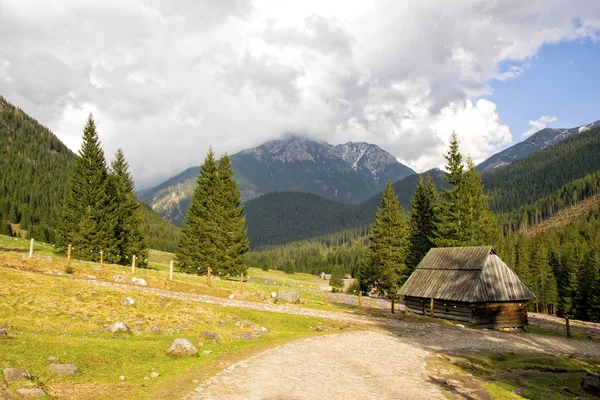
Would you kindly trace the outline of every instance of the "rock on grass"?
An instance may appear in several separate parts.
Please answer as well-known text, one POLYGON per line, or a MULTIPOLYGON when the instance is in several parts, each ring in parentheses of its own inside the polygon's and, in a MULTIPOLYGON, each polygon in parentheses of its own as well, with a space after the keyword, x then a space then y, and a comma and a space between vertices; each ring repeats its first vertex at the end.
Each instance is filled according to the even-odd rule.
POLYGON ((79 368, 75 365, 71 363, 51 363, 47 368, 51 371, 63 376, 68 376, 73 375, 79 372, 79 368))
POLYGON ((167 354, 179 356, 194 355, 198 353, 197 347, 194 347, 190 341, 184 338, 176 338, 167 351, 167 354))
POLYGON ((8 382, 19 381, 17 380, 31 379, 31 375, 30 374, 27 370, 15 368, 5 368, 4 370, 3 368, 3 373, 4 379, 8 382))

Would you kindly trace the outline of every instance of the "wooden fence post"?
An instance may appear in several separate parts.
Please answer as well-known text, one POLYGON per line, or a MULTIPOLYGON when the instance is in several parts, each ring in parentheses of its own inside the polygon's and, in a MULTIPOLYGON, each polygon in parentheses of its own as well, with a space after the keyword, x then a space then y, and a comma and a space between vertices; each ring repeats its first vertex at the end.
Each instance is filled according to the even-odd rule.
POLYGON ((71 244, 68 244, 67 255, 67 264, 70 265, 71 258, 71 254, 72 246, 71 244))
POLYGON ((132 275, 135 274, 136 257, 134 254, 132 257, 132 275))
POLYGON ((392 296, 391 299, 391 313, 394 314, 395 312, 395 296, 392 296))
POLYGON ((565 319, 566 329, 566 334, 568 338, 569 338, 573 337, 571 335, 570 323, 570 320, 567 316, 565 319))
POLYGON ((243 274, 240 274, 240 292, 243 293, 243 274))
POLYGON ((32 237, 30 241, 29 255, 29 259, 31 259, 33 256, 33 252, 34 240, 32 237))
POLYGON ((434 315, 434 300, 432 297, 430 300, 430 315, 433 319, 434 315))
POLYGON ((324 292, 324 304, 327 305, 328 305, 328 292, 326 289, 324 292))
POLYGON ((210 288, 211 284, 211 269, 212 268, 208 267, 207 272, 207 284, 210 288))
POLYGON ((358 299, 358 309, 361 309, 362 305, 362 292, 363 291, 359 290, 358 299))
POLYGON ((102 269, 103 265, 103 252, 101 249, 100 254, 100 266, 102 269))
POLYGON ((169 270, 169 280, 173 280, 173 260, 170 261, 169 270))

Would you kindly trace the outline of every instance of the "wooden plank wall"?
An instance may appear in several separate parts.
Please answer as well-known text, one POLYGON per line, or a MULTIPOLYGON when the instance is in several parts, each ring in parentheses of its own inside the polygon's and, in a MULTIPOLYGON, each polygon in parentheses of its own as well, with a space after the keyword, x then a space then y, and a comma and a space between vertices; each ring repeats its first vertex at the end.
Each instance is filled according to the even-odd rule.
POLYGON ((527 302, 504 302, 500 303, 478 303, 472 305, 473 315, 472 324, 478 327, 487 328, 521 327, 525 327, 528 323, 527 316, 527 302))
MULTIPOLYGON (((478 327, 485 328, 524 327, 528 325, 527 318, 527 302, 523 302, 477 303, 473 304, 440 300, 434 300, 434 317, 447 319, 467 323, 478 327)), ((430 299, 427 299, 407 296, 404 300, 407 310, 416 314, 420 315, 431 316, 430 303, 430 299)))
MULTIPOLYGON (((467 323, 471 323, 471 309, 468 303, 456 302, 441 300, 434 300, 434 317, 448 319, 467 323)), ((430 299, 426 299, 410 297, 405 297, 405 303, 408 310, 416 314, 430 316, 431 314, 430 303, 430 299)))

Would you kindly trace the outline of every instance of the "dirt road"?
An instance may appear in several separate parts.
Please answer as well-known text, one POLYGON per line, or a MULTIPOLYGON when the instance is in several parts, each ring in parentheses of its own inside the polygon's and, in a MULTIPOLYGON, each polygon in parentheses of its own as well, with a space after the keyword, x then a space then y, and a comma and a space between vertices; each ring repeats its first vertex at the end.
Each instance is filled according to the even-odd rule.
POLYGON ((444 399, 440 388, 428 378, 424 361, 431 353, 404 342, 393 335, 370 331, 360 331, 304 339, 268 351, 233 365, 203 383, 194 391, 186 396, 185 400, 208 399, 248 400, 359 399, 444 399))

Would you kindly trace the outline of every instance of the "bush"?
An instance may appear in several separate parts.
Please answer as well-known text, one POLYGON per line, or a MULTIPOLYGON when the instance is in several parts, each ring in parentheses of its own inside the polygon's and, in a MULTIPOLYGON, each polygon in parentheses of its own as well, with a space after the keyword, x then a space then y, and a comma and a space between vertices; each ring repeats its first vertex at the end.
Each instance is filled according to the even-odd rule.
POLYGON ((329 285, 333 287, 333 292, 341 292, 344 285, 343 278, 343 274, 341 266, 337 265, 332 268, 331 273, 331 278, 329 284, 329 285))
POLYGON ((354 295, 358 295, 360 290, 360 284, 358 279, 355 279, 353 283, 349 286, 346 292, 348 294, 354 295))
POLYGON ((293 261, 288 259, 284 264, 282 270, 287 274, 294 274, 295 270, 295 267, 293 261))
POLYGON ((73 266, 67 265, 65 268, 64 272, 67 274, 73 274, 74 271, 72 267, 73 266))

